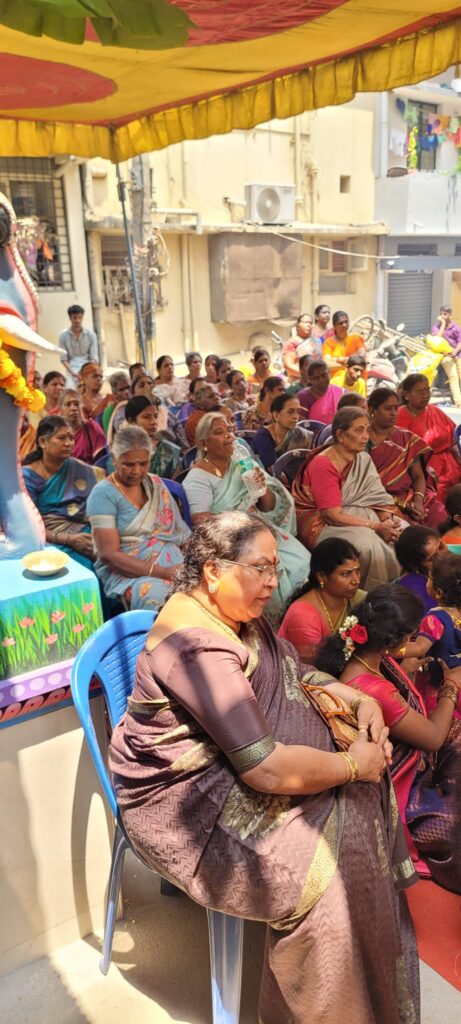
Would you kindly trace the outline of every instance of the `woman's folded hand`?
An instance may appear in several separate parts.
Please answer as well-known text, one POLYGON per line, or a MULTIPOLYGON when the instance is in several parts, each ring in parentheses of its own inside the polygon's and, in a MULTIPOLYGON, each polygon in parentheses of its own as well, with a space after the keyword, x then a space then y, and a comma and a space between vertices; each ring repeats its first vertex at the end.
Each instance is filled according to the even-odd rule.
MULTIPOLYGON (((374 742, 378 742, 382 731, 385 725, 381 706, 378 701, 371 698, 361 702, 358 707, 356 713, 359 729, 365 729, 374 742)), ((360 691, 356 690, 354 695, 360 694, 360 691)))
POLYGON ((348 752, 354 758, 357 763, 359 772, 358 777, 360 781, 379 783, 386 768, 388 761, 385 748, 387 743, 388 729, 384 727, 379 742, 370 742, 364 733, 360 734, 358 739, 351 744, 348 752))
POLYGON ((395 541, 399 535, 399 530, 395 526, 391 518, 388 518, 380 523, 376 530, 377 535, 381 537, 386 542, 391 543, 395 541))

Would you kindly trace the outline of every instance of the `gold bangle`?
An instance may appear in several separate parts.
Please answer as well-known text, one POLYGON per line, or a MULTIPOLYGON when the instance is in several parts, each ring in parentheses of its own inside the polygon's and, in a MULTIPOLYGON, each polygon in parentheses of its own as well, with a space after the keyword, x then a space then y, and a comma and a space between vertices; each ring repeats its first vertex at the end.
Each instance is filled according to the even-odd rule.
POLYGON ((459 693, 457 689, 453 689, 448 686, 442 686, 439 691, 437 702, 438 703, 440 699, 445 698, 451 700, 456 709, 458 702, 459 693))
POLYGON ((403 645, 399 650, 397 656, 399 658, 404 658, 406 653, 406 645, 403 645))
POLYGON ((357 782, 359 773, 359 767, 357 761, 347 752, 339 752, 339 756, 341 756, 345 761, 349 769, 350 774, 345 784, 357 782))
POLYGON ((365 694, 360 694, 357 696, 355 696, 350 700, 349 705, 352 713, 356 714, 359 707, 363 703, 372 701, 380 707, 381 707, 379 701, 372 697, 365 694))
POLYGON ((155 563, 155 561, 154 557, 151 561, 150 567, 149 569, 148 576, 151 577, 152 575, 153 568, 155 563))
POLYGON ((414 491, 414 496, 421 496, 424 500, 425 496, 425 493, 417 491, 414 491))

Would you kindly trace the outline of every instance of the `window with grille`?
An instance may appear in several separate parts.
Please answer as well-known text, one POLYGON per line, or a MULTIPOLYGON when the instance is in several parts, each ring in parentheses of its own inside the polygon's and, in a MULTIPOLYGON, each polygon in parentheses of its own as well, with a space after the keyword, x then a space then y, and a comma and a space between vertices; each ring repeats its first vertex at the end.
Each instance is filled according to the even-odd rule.
POLYGON ((0 159, 0 189, 10 201, 15 211, 18 222, 18 249, 38 290, 72 290, 73 286, 64 200, 62 178, 55 177, 56 169, 51 159, 20 158, 0 159))
POLYGON ((411 105, 415 110, 415 119, 414 123, 408 125, 408 131, 416 146, 414 152, 410 147, 407 159, 407 165, 409 168, 426 171, 436 170, 436 147, 430 143, 431 133, 428 129, 428 115, 437 113, 437 105, 418 101, 412 101, 411 105))
POLYGON ((124 235, 108 235, 101 235, 101 256, 103 275, 105 304, 108 309, 112 310, 117 308, 121 305, 131 305, 132 298, 131 276, 128 265, 128 256, 126 240, 124 235))
POLYGON ((346 241, 342 240, 340 241, 333 241, 329 246, 333 251, 328 251, 320 250, 319 265, 320 272, 319 279, 319 284, 320 292, 331 294, 348 292, 348 256, 345 251, 348 247, 346 241))

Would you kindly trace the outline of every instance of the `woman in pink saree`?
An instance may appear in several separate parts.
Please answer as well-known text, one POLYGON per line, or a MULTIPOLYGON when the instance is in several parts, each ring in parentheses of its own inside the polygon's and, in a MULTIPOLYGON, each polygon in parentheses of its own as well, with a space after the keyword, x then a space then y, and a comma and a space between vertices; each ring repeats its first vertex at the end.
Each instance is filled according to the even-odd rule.
POLYGON ((427 464, 429 468, 434 470, 438 479, 437 496, 443 505, 448 489, 461 480, 461 460, 454 437, 454 423, 438 406, 430 404, 430 389, 426 376, 414 373, 407 376, 401 386, 404 405, 400 407, 397 417, 397 426, 419 435, 425 442, 431 451, 427 464))
POLYGON ((110 763, 124 826, 145 860, 199 903, 234 915, 268 923, 258 1019, 263 1024, 338 1024, 346 1015, 351 1024, 419 1024, 417 954, 403 890, 416 877, 407 855, 393 793, 385 774, 386 743, 379 706, 360 697, 356 707, 353 691, 300 665, 294 647, 274 636, 262 613, 277 583, 278 551, 272 529, 246 512, 227 512, 201 521, 195 528, 174 584, 174 592, 158 616, 138 662, 134 689, 127 711, 111 737, 110 763), (325 683, 328 690, 356 709, 360 734, 345 753, 337 753, 328 727, 301 686, 301 681, 325 683), (364 781, 351 785, 353 776, 364 781))

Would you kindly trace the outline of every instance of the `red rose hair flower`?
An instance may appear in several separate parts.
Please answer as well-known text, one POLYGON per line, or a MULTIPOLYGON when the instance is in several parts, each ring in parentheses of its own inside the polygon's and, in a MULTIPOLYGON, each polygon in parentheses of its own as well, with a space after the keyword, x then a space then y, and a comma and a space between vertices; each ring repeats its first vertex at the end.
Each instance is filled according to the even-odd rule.
POLYGON ((362 625, 358 624, 353 626, 348 632, 349 637, 351 638, 354 643, 361 645, 365 644, 368 640, 368 634, 367 629, 362 625))

